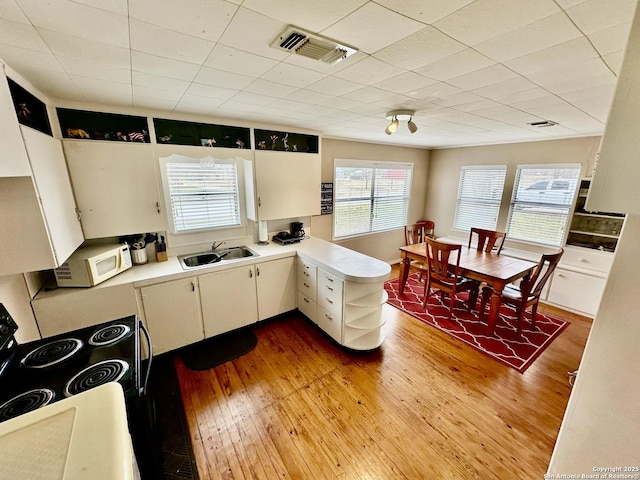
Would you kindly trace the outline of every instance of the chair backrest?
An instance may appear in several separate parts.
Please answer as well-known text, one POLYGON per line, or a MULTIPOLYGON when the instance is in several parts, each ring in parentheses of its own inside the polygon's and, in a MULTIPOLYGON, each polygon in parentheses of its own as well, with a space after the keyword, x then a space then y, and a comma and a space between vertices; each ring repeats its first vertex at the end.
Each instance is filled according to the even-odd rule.
POLYGON ((477 228, 471 228, 469 238, 468 247, 471 248, 474 235, 477 235, 477 250, 487 253, 493 253, 500 254, 506 237, 506 233, 502 232, 477 228))
POLYGON ((405 225, 405 245, 410 245, 414 244, 423 243, 425 238, 429 237, 433 238, 433 227, 428 225, 430 222, 433 226, 433 222, 421 221, 411 225, 405 225))
POLYGON ((423 228, 425 237, 429 237, 435 239, 435 224, 433 221, 429 220, 419 220, 415 223, 423 228))
POLYGON ((457 244, 456 245, 447 243, 439 242, 428 237, 425 239, 426 245, 426 254, 428 267, 428 271, 432 281, 450 283, 452 279, 457 279, 459 275, 459 266, 461 245, 457 244), (456 263, 453 269, 450 266, 449 260, 452 254, 456 254, 456 263))
POLYGON ((562 256, 564 251, 561 247, 560 251, 554 254, 543 254, 538 264, 528 280, 521 282, 520 289, 523 295, 523 299, 539 297, 546 283, 551 276, 562 256))

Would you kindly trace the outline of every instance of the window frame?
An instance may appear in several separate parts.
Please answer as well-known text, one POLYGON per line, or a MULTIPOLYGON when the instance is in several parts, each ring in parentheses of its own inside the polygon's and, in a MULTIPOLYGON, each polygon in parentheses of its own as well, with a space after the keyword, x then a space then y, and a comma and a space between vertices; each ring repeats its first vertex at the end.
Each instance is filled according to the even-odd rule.
MULTIPOLYGON (((582 167, 581 163, 548 163, 544 164, 518 164, 516 168, 505 229, 507 236, 510 240, 531 244, 558 247, 563 247, 566 242, 576 198, 578 193, 582 167), (520 186, 522 175, 524 170, 547 170, 551 173, 560 170, 573 170, 576 178, 558 177, 545 178, 534 181, 531 185, 546 180, 548 182, 543 192, 551 192, 559 190, 553 188, 555 180, 567 180, 569 184, 574 182, 574 190, 569 198, 569 202, 558 202, 536 201, 532 199, 518 198, 519 192, 527 189, 520 186), (555 241, 529 237, 525 238, 515 235, 512 230, 514 226, 513 218, 515 211, 523 211, 527 206, 536 214, 550 218, 554 217, 558 218, 560 210, 566 210, 566 213, 562 213, 563 225, 558 224, 562 237, 555 241), (540 207, 536 213, 536 207, 540 207)), ((516 228, 520 227, 516 223, 516 228)))
POLYGON ((361 237, 374 234, 395 230, 403 227, 407 222, 411 199, 411 192, 413 184, 413 163, 407 162, 342 159, 336 158, 334 161, 334 186, 332 240, 342 240, 361 237), (389 199, 383 195, 376 196, 374 192, 376 182, 372 181, 368 196, 354 197, 350 199, 338 199, 339 190, 338 183, 338 168, 351 168, 359 170, 372 170, 372 178, 374 178, 376 170, 398 170, 400 169, 408 171, 408 176, 405 181, 405 191, 400 195, 395 197, 402 198, 403 202, 404 213, 403 218, 394 224, 380 228, 373 228, 376 201, 384 198, 389 199), (369 224, 370 228, 359 232, 340 235, 337 235, 337 224, 340 218, 339 213, 339 204, 346 204, 350 202, 357 202, 368 199, 370 206, 369 224))
POLYGON ((189 157, 177 154, 172 154, 166 157, 160 157, 159 159, 162 184, 166 211, 165 216, 167 220, 167 225, 172 235, 183 235, 194 234, 202 232, 242 227, 244 223, 244 217, 242 211, 242 193, 240 183, 241 172, 239 172, 239 158, 234 157, 224 158, 216 158, 209 156, 201 158, 189 157), (206 165, 207 164, 225 164, 234 166, 234 202, 235 214, 233 222, 196 228, 178 230, 174 216, 173 202, 171 188, 169 184, 169 175, 167 172, 167 164, 171 163, 182 163, 206 165))
MULTIPOLYGON (((453 229, 461 231, 469 232, 471 227, 483 228, 491 230, 496 230, 502 209, 502 202, 506 180, 507 170, 507 165, 499 164, 497 165, 464 165, 460 167, 458 190, 456 194, 456 200, 453 224, 453 229), (468 174, 465 172, 475 172, 473 171, 481 172, 486 175, 492 171, 502 175, 502 183, 500 193, 497 197, 492 198, 488 197, 484 197, 485 203, 495 206, 495 221, 491 224, 482 222, 472 225, 465 225, 464 218, 473 212, 462 210, 461 206, 468 202, 471 205, 478 205, 477 200, 481 194, 477 194, 472 197, 462 196, 464 189, 464 181, 468 174), (467 197, 471 200, 462 200, 467 197)), ((486 215, 486 219, 489 220, 489 215, 486 215)))

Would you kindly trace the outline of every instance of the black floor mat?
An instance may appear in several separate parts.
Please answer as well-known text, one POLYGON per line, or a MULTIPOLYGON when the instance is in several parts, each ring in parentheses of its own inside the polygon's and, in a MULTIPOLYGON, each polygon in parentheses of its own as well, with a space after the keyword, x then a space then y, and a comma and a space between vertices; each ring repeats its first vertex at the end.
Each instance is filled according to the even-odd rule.
POLYGON ((186 367, 192 370, 206 370, 210 369, 241 356, 251 351, 257 344, 257 338, 250 328, 243 328, 208 339, 181 350, 180 354, 186 367))

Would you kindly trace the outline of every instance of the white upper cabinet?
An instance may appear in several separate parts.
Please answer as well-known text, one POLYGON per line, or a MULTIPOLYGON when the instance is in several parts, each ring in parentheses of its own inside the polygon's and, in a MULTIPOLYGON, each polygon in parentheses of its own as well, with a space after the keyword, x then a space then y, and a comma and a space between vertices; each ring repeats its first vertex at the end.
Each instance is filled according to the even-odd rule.
POLYGON ((0 144, 2 147, 0 150, 0 177, 10 177, 31 176, 31 171, 29 163, 22 139, 13 102, 6 77, 4 73, 4 64, 0 62, 3 71, 0 75, 0 144))
POLYGON ((254 163, 247 161, 245 167, 245 185, 255 185, 255 191, 247 190, 247 217, 252 220, 268 220, 316 215, 320 215, 321 195, 321 159, 320 154, 310 153, 256 150, 254 163))
POLYGON ((152 145, 140 143, 93 141, 66 139, 63 144, 85 235, 89 239, 165 230, 161 199, 157 179, 157 167, 152 145))
POLYGON ((640 185, 640 164, 638 160, 640 149, 640 137, 636 129, 640 116, 640 8, 638 8, 632 26, 612 105, 603 138, 586 205, 587 210, 621 213, 640 213, 640 198, 637 194, 638 185, 640 185))

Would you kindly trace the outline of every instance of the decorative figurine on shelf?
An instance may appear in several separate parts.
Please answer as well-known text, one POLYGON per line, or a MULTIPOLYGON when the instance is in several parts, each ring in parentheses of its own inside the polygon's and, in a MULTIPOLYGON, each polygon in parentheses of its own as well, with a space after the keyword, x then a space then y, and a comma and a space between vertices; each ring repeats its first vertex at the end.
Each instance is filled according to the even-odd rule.
POLYGON ((130 132, 128 135, 128 141, 135 142, 140 142, 145 143, 145 141, 146 131, 144 130, 141 132, 130 132))
POLYGON ((217 143, 215 138, 202 138, 200 139, 201 143, 201 146, 210 147, 212 147, 217 143))
POLYGON ((89 139, 90 137, 88 133, 85 130, 81 129, 67 128, 66 131, 66 136, 72 138, 82 138, 89 139))
POLYGON ((276 135, 271 135, 270 138, 272 142, 272 147, 271 145, 272 150, 275 150, 276 148, 276 142, 279 137, 276 135))
POLYGON ((257 145, 258 149, 263 150, 267 149, 266 148, 266 141, 262 140, 263 141, 259 141, 257 145))
POLYGON ((245 144, 242 140, 238 139, 237 138, 236 143, 237 148, 243 149, 245 148, 245 144))
POLYGON ((28 107, 26 103, 20 103, 18 104, 17 113, 18 119, 20 123, 30 122, 31 120, 31 112, 28 107))
POLYGON ((169 135, 167 135, 158 137, 158 141, 161 143, 167 143, 171 140, 172 136, 171 134, 169 135))
POLYGON ((293 147, 293 152, 297 152, 298 150, 297 144, 294 144, 293 147))
POLYGON ((287 151, 289 150, 288 137, 289 133, 286 133, 283 139, 284 150, 287 151))

